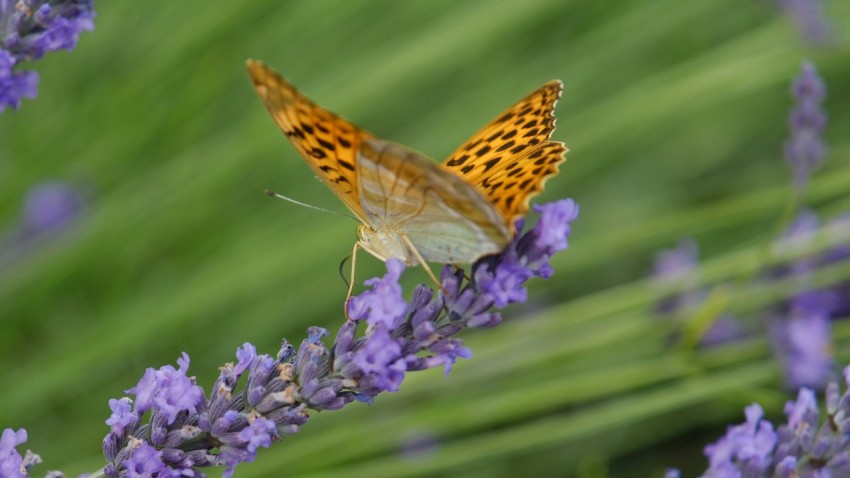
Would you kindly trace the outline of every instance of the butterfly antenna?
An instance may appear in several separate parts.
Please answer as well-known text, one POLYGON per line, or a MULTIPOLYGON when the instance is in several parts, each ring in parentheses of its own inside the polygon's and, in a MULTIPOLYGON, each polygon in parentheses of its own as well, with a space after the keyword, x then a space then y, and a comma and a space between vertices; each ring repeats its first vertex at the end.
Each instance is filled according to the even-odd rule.
POLYGON ((353 220, 359 224, 361 221, 354 217, 347 214, 332 210, 321 208, 310 204, 304 203, 282 195, 266 188, 265 193, 266 195, 287 201, 294 204, 319 211, 333 214, 344 217, 353 220))

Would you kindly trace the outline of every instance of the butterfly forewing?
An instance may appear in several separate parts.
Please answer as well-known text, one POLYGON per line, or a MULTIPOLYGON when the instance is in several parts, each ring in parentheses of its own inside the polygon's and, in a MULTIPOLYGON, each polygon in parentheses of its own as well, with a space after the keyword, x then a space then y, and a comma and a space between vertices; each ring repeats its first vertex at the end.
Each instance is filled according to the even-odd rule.
POLYGON ((358 173, 360 197, 369 225, 376 229, 406 236, 426 261, 445 263, 465 263, 474 261, 483 255, 497 252, 505 247, 511 238, 511 230, 494 205, 476 189, 464 182, 462 178, 438 167, 437 163, 421 154, 396 144, 372 138, 364 141, 358 160, 358 173))
POLYGON ((259 61, 249 60, 246 65, 256 90, 273 118, 316 174, 346 205, 361 221, 365 219, 357 194, 356 157, 362 141, 372 136, 353 124, 322 108, 300 93, 284 78, 259 61))
POLYGON ((465 181, 473 185, 494 203, 506 221, 511 223, 527 211, 529 198, 542 190, 543 184, 548 177, 558 172, 557 165, 564 160, 564 144, 547 141, 555 127, 554 109, 562 89, 561 81, 555 80, 547 83, 505 111, 476 134, 449 157, 441 166, 464 178, 465 181))

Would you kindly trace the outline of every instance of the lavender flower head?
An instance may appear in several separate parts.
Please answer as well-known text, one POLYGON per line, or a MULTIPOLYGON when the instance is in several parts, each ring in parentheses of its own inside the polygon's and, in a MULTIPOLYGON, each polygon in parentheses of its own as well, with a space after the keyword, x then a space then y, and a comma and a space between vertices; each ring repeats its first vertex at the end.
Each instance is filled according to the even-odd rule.
MULTIPOLYGON (((654 265, 654 279, 657 287, 663 290, 675 293, 656 303, 655 311, 662 317, 689 312, 694 312, 705 303, 709 295, 709 290, 700 284, 698 271, 699 263, 699 251, 698 244, 692 239, 681 240, 678 246, 672 249, 663 250, 656 254, 654 265)), ((720 315, 712 320, 711 324, 700 338, 700 345, 709 346, 727 342, 741 336, 743 332, 734 317, 727 315, 720 315)))
POLYGON ((801 72, 792 85, 792 93, 796 101, 796 106, 789 115, 789 123, 791 134, 784 147, 786 159, 793 169, 795 184, 799 190, 805 186, 812 172, 822 164, 826 149, 822 136, 827 120, 827 116, 821 106, 826 93, 825 85, 815 69, 814 65, 809 62, 804 62, 801 72))
POLYGON ((39 75, 34 71, 20 71, 14 68, 20 63, 41 58, 46 52, 61 49, 72 50, 76 44, 80 33, 85 30, 92 31, 94 26, 94 17, 93 0, 0 0, 0 113, 8 107, 18 109, 22 98, 36 98, 39 75))
POLYGON ((846 390, 850 383, 850 366, 844 369, 845 392, 839 396, 839 385, 834 382, 829 384, 825 393, 825 416, 821 419, 814 391, 804 388, 800 390, 796 400, 787 402, 785 408, 786 422, 775 428, 773 424, 763 418, 763 409, 755 403, 745 409, 746 422, 729 428, 723 437, 705 448, 705 454, 709 460, 709 467, 702 476, 707 478, 758 477, 775 477, 780 478, 807 477, 850 476, 850 393, 846 390))
POLYGON ((83 211, 84 203, 82 196, 79 192, 66 183, 58 181, 49 181, 40 183, 32 187, 27 193, 23 210, 23 233, 27 238, 55 232, 66 227, 74 222, 83 211))
POLYGON ((407 372, 443 366, 447 373, 458 358, 469 358, 472 354, 455 335, 465 329, 497 325, 502 317, 489 309, 525 299, 524 283, 531 277, 548 277, 553 273, 549 260, 554 253, 566 248, 571 222, 578 217, 578 206, 570 199, 535 207, 541 218, 533 229, 518 236, 501 254, 485 257, 473 264, 470 276, 449 266, 443 268, 440 293, 419 284, 408 303, 398 282, 405 266, 399 261, 387 260, 387 275, 366 281, 371 288, 348 302, 349 319, 341 326, 330 348, 323 341, 329 331, 313 326, 297 350, 285 340, 275 357, 259 354, 251 344, 244 344, 236 353, 237 362, 225 365, 208 395, 188 375, 189 357, 184 353, 177 365, 147 370, 137 385, 126 392, 136 396, 110 400, 109 432, 102 444, 107 463, 101 473, 108 478, 206 476, 198 469, 211 466, 225 466, 224 478, 230 477, 238 464, 255 460, 258 450, 299 430, 309 417, 309 410, 337 410, 354 401, 372 402, 379 393, 398 390, 407 372))
POLYGON ((821 0, 778 0, 779 6, 787 12, 792 18, 801 32, 805 40, 814 45, 827 45, 832 39, 832 28, 825 15, 822 2, 821 0))
POLYGON ((787 299, 770 309, 771 336, 774 349, 784 365, 786 384, 792 389, 803 387, 818 389, 826 385, 834 374, 834 365, 831 331, 831 322, 850 313, 850 281, 845 281, 826 287, 816 288, 812 286, 812 274, 818 269, 850 258, 850 216, 844 214, 822 225, 815 212, 804 210, 775 243, 773 249, 775 254, 789 254, 809 246, 819 233, 827 234, 839 245, 822 252, 805 256, 771 271, 771 279, 792 279, 796 284, 797 290, 787 299))

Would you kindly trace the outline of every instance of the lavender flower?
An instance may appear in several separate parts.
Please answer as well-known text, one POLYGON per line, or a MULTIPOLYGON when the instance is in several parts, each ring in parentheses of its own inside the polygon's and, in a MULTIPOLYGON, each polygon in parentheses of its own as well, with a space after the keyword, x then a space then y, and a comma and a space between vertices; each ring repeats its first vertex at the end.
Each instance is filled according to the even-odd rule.
MULTIPOLYGON (((654 267, 654 278, 658 288, 675 293, 656 304, 656 312, 663 317, 696 310, 708 299, 709 293, 708 289, 701 286, 698 274, 699 258, 698 244, 689 238, 681 241, 676 248, 660 251, 656 256, 654 267)), ((714 319, 700 339, 700 344, 706 346, 714 345, 727 342, 741 336, 742 331, 735 318, 727 315, 720 315, 714 319)))
POLYGON ((808 246, 819 232, 824 231, 843 244, 820 253, 807 256, 769 271, 771 280, 791 278, 797 282, 797 290, 791 297, 771 308, 769 312, 771 320, 771 334, 775 351, 784 364, 786 384, 793 390, 802 387, 822 388, 833 375, 834 365, 832 354, 831 321, 846 316, 850 308, 850 280, 826 287, 812 288, 811 276, 817 269, 850 258, 850 246, 846 245, 850 239, 850 216, 840 216, 823 226, 815 213, 804 209, 773 246, 774 254, 780 255, 792 253, 808 246))
POLYGON ((17 432, 11 429, 4 429, 0 441, 0 476, 7 477, 22 477, 26 476, 22 468, 23 458, 16 449, 16 447, 26 442, 27 438, 26 430, 20 428, 17 432))
MULTIPOLYGON (((8 428, 3 430, 2 435, 0 435, 0 477, 7 478, 23 478, 27 477, 31 468, 36 465, 42 462, 40 456, 35 454, 28 450, 22 458, 16 447, 26 442, 27 438, 27 433, 25 429, 19 429, 18 431, 8 428)), ((57 472, 51 472, 47 475, 57 475, 57 472)))
MULTIPOLYGON (((804 388, 800 390, 796 401, 787 402, 784 410, 788 421, 777 428, 763 417, 763 409, 756 403, 745 408, 746 422, 740 425, 731 426, 723 437, 705 448, 705 454, 709 460, 709 467, 702 476, 714 478, 739 477, 775 477, 779 478, 804 477, 850 476, 850 392, 839 395, 838 383, 833 382, 828 385, 825 394, 826 416, 821 420, 814 391, 804 388)), ((844 369, 845 390, 850 384, 850 366, 844 369)), ((674 476, 675 470, 670 470, 667 476, 674 476)))
POLYGON ((35 185, 27 192, 23 212, 23 234, 28 237, 37 236, 55 232, 70 225, 82 213, 84 202, 80 194, 66 183, 58 181, 47 181, 35 185))
POLYGON ((771 466, 771 454, 777 442, 777 436, 771 423, 763 420, 763 410, 759 405, 753 404, 745 409, 746 420, 744 424, 730 427, 726 435, 715 443, 707 446, 704 451, 710 462, 709 469, 705 476, 734 476, 736 470, 744 470, 748 476, 762 476, 771 466))
POLYGON ((800 189, 804 187, 811 173, 821 165, 826 149, 822 137, 827 118, 821 106, 826 93, 826 89, 813 64, 805 61, 801 72, 792 85, 792 92, 797 104, 790 114, 789 121, 791 136, 784 146, 786 159, 793 169, 795 185, 800 189))
POLYGON ((494 306, 500 307, 526 298, 524 282, 532 277, 548 277, 553 273, 549 260, 553 254, 567 247, 570 223, 578 217, 578 206, 570 199, 535 207, 541 216, 535 228, 519 236, 500 254, 481 259, 473 265, 469 281, 463 271, 447 266, 442 270, 441 293, 419 284, 408 304, 398 281, 405 268, 401 261, 387 260, 387 275, 365 282, 372 288, 351 299, 348 305, 349 318, 341 327, 329 349, 322 340, 329 332, 313 326, 297 350, 284 341, 276 357, 260 354, 247 342, 236 352, 237 364, 226 364, 207 397, 188 375, 189 357, 184 353, 177 365, 147 370, 138 384, 127 392, 136 395, 108 402, 113 414, 106 422, 112 431, 104 438, 103 449, 108 464, 101 472, 108 478, 144 476, 151 477, 205 476, 198 468, 213 466, 226 466, 224 477, 230 477, 239 463, 254 461, 259 448, 267 447, 287 434, 296 433, 309 417, 309 410, 336 410, 354 401, 371 402, 381 392, 397 391, 408 372, 442 366, 448 371, 457 358, 469 358, 472 354, 454 335, 466 328, 494 326, 502 317, 489 310, 494 306))
POLYGON ((830 24, 825 16, 821 0, 779 0, 779 6, 790 15, 806 40, 813 45, 823 45, 830 42, 832 38, 832 29, 830 24))
POLYGON ((29 71, 18 71, 13 68, 20 63, 41 58, 46 52, 61 49, 72 50, 76 44, 80 33, 85 30, 93 30, 94 13, 92 0, 0 0, 0 113, 8 107, 18 109, 22 98, 36 98, 39 77, 37 73, 29 71))

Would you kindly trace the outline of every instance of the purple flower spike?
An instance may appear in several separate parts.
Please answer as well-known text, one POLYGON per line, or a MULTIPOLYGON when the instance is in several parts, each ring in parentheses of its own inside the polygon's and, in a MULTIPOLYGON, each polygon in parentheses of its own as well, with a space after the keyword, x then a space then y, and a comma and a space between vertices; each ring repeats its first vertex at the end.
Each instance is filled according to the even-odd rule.
POLYGON ((800 74, 795 80, 792 86, 792 92, 797 104, 789 117, 791 136, 785 143, 785 155, 794 172, 794 182, 799 189, 805 186, 812 172, 822 164, 826 151, 826 147, 822 139, 822 135, 827 119, 826 114, 821 107, 826 91, 823 81, 817 73, 813 64, 806 62, 803 66, 800 74))
POLYGON ((784 364, 787 385, 792 389, 799 389, 803 387, 822 388, 833 375, 834 362, 831 355, 832 346, 831 327, 828 314, 813 312, 804 310, 789 319, 774 321, 773 332, 774 343, 784 364))
MULTIPOLYGON (((770 309, 769 313, 774 350, 784 365, 786 384, 793 390, 805 387, 821 389, 834 374, 834 366, 831 327, 832 320, 844 317, 850 312, 850 281, 844 281, 824 288, 813 288, 811 275, 819 268, 850 258, 850 248, 845 243, 820 253, 808 255, 769 271, 769 279, 792 279, 798 287, 790 297, 770 309)), ((824 232, 836 238, 850 238, 850 229, 846 229, 845 216, 840 216, 824 225, 813 211, 803 210, 772 247, 777 255, 794 254, 809 246, 819 233, 824 232)))
POLYGON ((197 469, 212 466, 224 467, 223 477, 231 477, 238 464, 255 460, 258 449, 297 431, 309 419, 309 410, 335 410, 355 401, 372 402, 379 393, 398 391, 408 372, 443 366, 447 374, 458 358, 471 358, 471 352, 455 335, 466 328, 493 326, 502 318, 490 309, 526 299, 525 282, 532 277, 547 277, 551 274, 550 257, 567 246, 570 224, 578 215, 577 205, 569 200, 541 206, 538 225, 509 244, 502 253, 482 258, 473 265, 469 275, 448 265, 442 272, 440 294, 420 283, 409 302, 405 301, 399 280, 405 268, 402 262, 388 259, 386 275, 365 281, 369 289, 350 299, 347 311, 350 317, 340 328, 330 349, 325 344, 328 330, 311 326, 297 351, 285 340, 276 356, 258 354, 254 346, 246 342, 236 352, 237 362, 224 365, 207 398, 187 375, 189 359, 185 353, 178 361, 178 367, 148 368, 139 383, 127 392, 135 394, 135 403, 128 398, 110 401, 112 415, 107 422, 112 429, 103 441, 103 451, 108 463, 102 474, 109 478, 136 476, 174 477, 205 476, 197 469), (147 411, 151 412, 147 423, 141 423, 147 411))
POLYGON ((850 429, 850 393, 846 390, 850 380, 850 366, 845 371, 845 391, 840 397, 838 383, 830 383, 826 393, 827 415, 822 420, 814 392, 805 388, 800 390, 796 401, 789 401, 785 407, 787 422, 776 427, 764 419, 761 407, 757 405, 748 406, 745 411, 747 421, 743 424, 729 427, 726 435, 704 449, 710 464, 703 477, 774 477, 781 478, 850 476, 850 457, 848 453, 848 433, 850 429))
POLYGON ((93 0, 0 0, 0 113, 8 107, 15 109, 19 107, 22 98, 36 98, 39 77, 37 73, 16 71, 12 68, 20 63, 40 58, 48 51, 63 49, 70 50, 74 48, 82 31, 91 31, 94 27, 94 17, 93 0))
MULTIPOLYGON (((661 317, 697 310, 707 299, 710 291, 700 285, 698 272, 699 260, 699 248, 697 242, 691 239, 683 239, 675 249, 663 250, 656 254, 653 277, 658 288, 676 293, 656 303, 655 310, 661 317)), ((722 315, 715 318, 700 340, 700 344, 704 346, 716 345, 730 341, 741 336, 743 332, 734 317, 727 315, 722 315)))
POLYGON ((792 18, 806 41, 814 45, 827 45, 832 39, 832 28, 824 13, 821 0, 778 0, 780 7, 784 9, 792 18))

